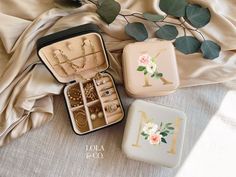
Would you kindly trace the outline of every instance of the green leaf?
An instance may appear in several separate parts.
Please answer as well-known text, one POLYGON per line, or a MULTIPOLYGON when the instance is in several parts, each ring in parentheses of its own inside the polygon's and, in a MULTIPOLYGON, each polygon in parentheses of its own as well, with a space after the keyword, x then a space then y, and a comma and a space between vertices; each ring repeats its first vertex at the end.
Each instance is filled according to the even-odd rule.
POLYGON ((172 125, 172 123, 167 123, 166 126, 168 126, 172 125))
POLYGON ((174 130, 174 127, 167 127, 167 129, 172 130, 174 130))
POLYGON ((161 142, 166 143, 168 142, 163 138, 161 138, 161 142))
POLYGON ((177 17, 183 17, 185 14, 185 9, 187 5, 187 4, 186 0, 160 0, 160 1, 159 5, 161 10, 165 12, 166 14, 171 15, 177 17))
POLYGON ((135 23, 129 23, 125 26, 125 30, 128 35, 133 38, 137 40, 138 41, 143 41, 148 38, 148 33, 145 27, 142 23, 138 22, 133 22, 135 23))
POLYGON ((119 3, 113 0, 104 0, 99 2, 100 4, 97 9, 97 13, 99 14, 103 21, 104 21, 108 24, 112 23, 115 20, 119 13, 121 9, 121 7, 119 3))
POLYGON ((162 127, 163 123, 161 121, 160 125, 160 129, 162 127))
POLYGON ((201 49, 202 54, 203 52, 203 57, 207 59, 214 59, 218 57, 221 50, 221 47, 217 44, 212 41, 208 40, 205 40, 202 44, 200 49, 201 49))
POLYGON ((180 51, 185 54, 191 54, 199 51, 201 44, 195 37, 189 36, 185 36, 177 38, 175 42, 174 43, 175 47, 180 51))
POLYGON ((145 139, 146 141, 148 138, 148 136, 146 136, 145 139))
POLYGON ((168 134, 164 132, 159 133, 163 136, 167 136, 168 134))
POLYGON ((161 27, 156 31, 156 37, 167 40, 172 40, 176 38, 178 34, 177 28, 175 26, 171 25, 165 25, 161 27))
POLYGON ((145 133, 143 132, 140 133, 142 134, 140 135, 145 136, 145 133))
POLYGON ((193 27, 198 28, 200 28, 204 26, 209 23, 211 16, 210 12, 208 8, 204 8, 200 6, 196 5, 191 5, 189 4, 186 8, 186 17, 187 19, 193 27))
POLYGON ((156 14, 148 13, 143 13, 143 16, 146 20, 154 22, 158 22, 164 19, 164 16, 156 14))
POLYGON ((168 133, 171 131, 166 130, 163 132, 168 133))
POLYGON ((144 66, 139 66, 137 69, 137 71, 143 71, 147 68, 144 66))
POLYGON ((98 4, 99 6, 106 0, 98 0, 98 4))
POLYGON ((148 74, 147 70, 145 68, 144 73, 144 75, 148 74))
POLYGON ((155 73, 155 79, 158 79, 162 77, 164 75, 161 73, 155 73))

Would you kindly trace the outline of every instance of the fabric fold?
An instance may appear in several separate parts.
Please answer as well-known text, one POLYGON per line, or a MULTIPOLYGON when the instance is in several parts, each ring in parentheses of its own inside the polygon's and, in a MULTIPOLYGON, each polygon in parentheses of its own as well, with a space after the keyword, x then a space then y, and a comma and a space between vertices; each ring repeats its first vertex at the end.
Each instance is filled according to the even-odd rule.
MULTIPOLYGON (((63 87, 64 86, 56 81, 56 80, 39 60, 36 53, 36 42, 38 38, 59 31, 87 23, 96 23, 100 28, 105 41, 111 66, 108 70, 115 78, 116 83, 122 84, 122 66, 121 59, 124 46, 135 41, 129 38, 125 33, 124 28, 127 23, 123 17, 119 16, 112 24, 108 25, 102 21, 96 12, 96 7, 92 4, 88 4, 76 9, 64 9, 53 8, 53 1, 28 0, 27 3, 16 0, 9 1, 2 0, 0 4, 0 64, 1 68, 0 77, 0 146, 5 144, 29 131, 46 123, 53 117, 53 99, 52 95, 60 94, 63 87), (45 12, 40 15, 44 10, 45 12)), ((212 60, 203 59, 200 53, 185 55, 176 51, 179 74, 180 74, 181 87, 187 87, 224 82, 231 80, 236 79, 236 39, 235 14, 236 8, 234 0, 227 0, 223 2, 218 0, 191 0, 192 3, 200 4, 210 9, 212 17, 210 23, 203 28, 199 29, 206 38, 219 43, 222 47, 222 51, 219 58, 212 60)), ((130 14, 134 12, 154 12, 163 13, 158 6, 159 0, 148 0, 144 2, 143 0, 119 0, 123 8, 121 14, 130 14)), ((157 27, 151 23, 134 17, 128 17, 129 22, 140 21, 145 25, 149 32, 149 40, 157 40, 154 34, 157 27)), ((191 31, 187 35, 194 35, 200 39, 198 34, 191 31)), ((177 28, 181 36, 183 33, 182 28, 177 28)), ((166 20, 173 21, 172 17, 166 20)), ((182 23, 175 19, 175 22, 182 23)))

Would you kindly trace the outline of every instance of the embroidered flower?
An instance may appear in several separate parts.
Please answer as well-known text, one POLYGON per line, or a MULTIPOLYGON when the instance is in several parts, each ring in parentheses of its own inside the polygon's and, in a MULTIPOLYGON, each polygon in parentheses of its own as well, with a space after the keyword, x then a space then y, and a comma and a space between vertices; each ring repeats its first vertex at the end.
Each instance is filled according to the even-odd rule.
MULTIPOLYGON (((152 77, 152 78, 159 79, 163 76, 163 74, 158 72, 157 69, 157 64, 155 62, 156 59, 147 54, 145 54, 141 55, 138 59, 138 66, 136 70, 139 72, 143 72, 144 76, 145 74, 146 81, 147 83, 147 77, 148 75, 152 77)), ((146 83, 145 83, 145 85, 150 85, 146 83)))
POLYGON ((153 145, 160 144, 161 142, 163 143, 167 143, 166 138, 169 134, 173 134, 174 129, 175 129, 172 125, 172 123, 168 123, 164 124, 161 122, 159 127, 157 124, 150 122, 146 122, 142 130, 141 134, 144 138, 145 140, 149 140, 149 143, 153 145))
POLYGON ((158 129, 158 125, 151 122, 148 123, 144 125, 146 126, 143 127, 143 131, 144 133, 149 135, 155 133, 158 129))
POLYGON ((159 131, 158 133, 152 134, 149 136, 149 140, 150 144, 154 144, 152 145, 159 144, 161 141, 162 136, 163 135, 159 134, 159 131))
POLYGON ((151 63, 151 56, 148 55, 148 54, 144 54, 140 56, 138 60, 138 65, 141 66, 146 66, 151 63))
POLYGON ((149 63, 146 67, 147 72, 152 75, 153 74, 156 72, 157 65, 155 63, 151 62, 152 63, 149 63))

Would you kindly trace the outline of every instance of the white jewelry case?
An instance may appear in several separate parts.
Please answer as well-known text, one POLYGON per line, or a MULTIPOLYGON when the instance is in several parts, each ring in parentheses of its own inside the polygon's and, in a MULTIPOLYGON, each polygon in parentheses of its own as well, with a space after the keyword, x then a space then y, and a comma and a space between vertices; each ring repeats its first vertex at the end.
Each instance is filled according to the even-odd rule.
POLYGON ((146 97, 158 96, 167 95, 174 92, 178 88, 179 84, 179 77, 177 67, 175 52, 174 48, 172 43, 168 41, 147 41, 143 42, 138 42, 129 44, 124 48, 122 61, 123 67, 123 74, 125 87, 128 95, 135 98, 146 97))
POLYGON ((112 76, 105 72, 109 65, 108 59, 104 42, 97 26, 93 24, 87 24, 76 27, 40 38, 37 43, 38 56, 58 81, 65 84, 64 91, 64 95, 74 133, 81 135, 109 126, 122 120, 124 116, 124 113, 121 101, 114 82, 112 76))
POLYGON ((180 162, 183 146, 185 130, 186 122, 186 115, 181 111, 175 109, 160 105, 158 105, 140 100, 135 100, 132 104, 129 109, 128 115, 123 138, 122 147, 123 152, 127 155, 127 157, 132 159, 154 164, 159 164, 168 167, 172 168, 177 166, 180 162))

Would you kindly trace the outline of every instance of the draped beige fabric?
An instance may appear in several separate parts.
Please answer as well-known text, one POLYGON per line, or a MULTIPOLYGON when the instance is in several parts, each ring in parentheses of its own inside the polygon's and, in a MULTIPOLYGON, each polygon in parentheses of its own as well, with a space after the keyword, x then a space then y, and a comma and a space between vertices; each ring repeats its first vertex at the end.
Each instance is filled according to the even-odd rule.
MULTIPOLYGON (((99 16, 95 13, 96 9, 92 4, 82 6, 81 8, 66 10, 55 8, 52 0, 27 0, 23 1, 15 0, 0 0, 0 7, 0 92, 0 146, 5 144, 29 131, 46 123, 53 117, 53 95, 59 94, 64 86, 57 82, 43 64, 41 64, 37 56, 35 43, 37 39, 44 35, 48 34, 75 26, 91 22, 97 24, 101 28, 109 54, 111 65, 109 71, 114 77, 117 83, 122 83, 122 67, 121 62, 122 50, 125 45, 133 41, 124 32, 124 26, 127 22, 120 16, 109 26, 100 20, 99 16)), ((206 38, 215 41, 222 46, 222 51, 220 57, 213 61, 203 59, 201 54, 184 55, 177 51, 177 57, 181 83, 181 87, 187 87, 199 85, 218 83, 231 80, 236 78, 236 9, 235 0, 191 0, 192 3, 200 4, 209 8, 212 15, 211 23, 199 30, 204 34, 206 38)), ((119 0, 122 5, 122 14, 127 14, 135 12, 157 12, 162 13, 158 7, 158 0, 119 0)), ((153 38, 153 33, 156 29, 152 24, 143 21, 150 32, 149 37, 153 38)), ((189 33, 189 35, 194 35, 201 39, 196 33, 189 33)), ((138 19, 129 18, 130 22, 138 19)), ((180 35, 184 33, 179 29, 180 35)))

